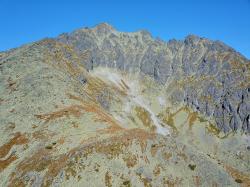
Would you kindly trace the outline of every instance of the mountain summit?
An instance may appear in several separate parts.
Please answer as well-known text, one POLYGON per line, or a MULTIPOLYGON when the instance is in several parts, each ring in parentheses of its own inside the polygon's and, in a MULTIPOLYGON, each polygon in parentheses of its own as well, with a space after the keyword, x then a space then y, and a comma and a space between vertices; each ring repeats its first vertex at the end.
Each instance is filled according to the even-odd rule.
POLYGON ((225 132, 233 131, 239 129, 250 132, 249 117, 249 99, 249 84, 245 83, 249 81, 249 61, 230 47, 218 41, 213 41, 193 35, 187 36, 184 41, 172 40, 166 43, 158 40, 154 40, 148 32, 142 31, 131 33, 124 33, 116 31, 110 26, 106 24, 101 24, 92 29, 77 30, 72 33, 59 36, 56 40, 71 46, 78 55, 88 53, 88 59, 84 58, 82 62, 87 70, 91 70, 96 67, 100 66, 113 68, 128 72, 139 72, 153 78, 157 83, 168 86, 175 82, 188 82, 188 84, 176 84, 170 91, 174 94, 167 96, 174 102, 183 102, 207 116, 214 118, 219 129, 225 132))
POLYGON ((250 130, 250 61, 230 47, 219 41, 214 41, 190 34, 183 40, 171 40, 167 42, 153 38, 149 32, 143 31, 126 33, 118 31, 105 22, 92 28, 85 28, 62 34, 55 38, 45 39, 0 53, 0 132, 0 186, 170 186, 249 186, 250 130))

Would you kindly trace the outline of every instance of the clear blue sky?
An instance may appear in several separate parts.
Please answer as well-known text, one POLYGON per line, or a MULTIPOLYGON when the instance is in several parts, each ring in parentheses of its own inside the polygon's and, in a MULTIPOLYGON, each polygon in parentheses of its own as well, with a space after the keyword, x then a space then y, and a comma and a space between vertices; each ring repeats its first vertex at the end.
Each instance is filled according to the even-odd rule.
POLYGON ((173 38, 182 39, 189 34, 194 34, 216 40, 220 40, 234 48, 249 59, 250 57, 250 0, 209 0, 205 1, 201 0, 169 0, 109 0, 52 0, 0 0, 0 51, 20 46, 20 45, 41 39, 45 37, 54 37, 61 33, 71 31, 86 26, 90 27, 102 22, 107 22, 113 25, 117 29, 121 31, 133 31, 145 29, 151 32, 154 37, 159 37, 165 40, 168 40, 173 38))

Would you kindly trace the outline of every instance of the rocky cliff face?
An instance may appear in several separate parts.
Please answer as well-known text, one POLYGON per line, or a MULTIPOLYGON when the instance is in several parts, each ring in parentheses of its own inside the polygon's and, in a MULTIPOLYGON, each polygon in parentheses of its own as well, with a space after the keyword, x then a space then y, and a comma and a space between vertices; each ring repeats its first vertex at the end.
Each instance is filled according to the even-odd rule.
POLYGON ((249 88, 250 64, 248 60, 221 42, 216 42, 195 36, 189 36, 183 41, 174 40, 166 42, 152 38, 148 32, 123 33, 117 31, 107 24, 102 24, 92 28, 80 29, 68 34, 63 34, 55 38, 42 40, 0 53, 0 187, 43 186, 177 186, 250 186, 250 177, 249 96, 249 88))
POLYGON ((183 102, 205 115, 215 119, 218 128, 226 133, 233 131, 240 130, 250 132, 250 100, 249 96, 250 90, 250 61, 228 46, 218 41, 213 41, 193 35, 187 36, 184 41, 171 40, 167 42, 152 38, 149 32, 143 31, 132 33, 127 33, 119 32, 107 24, 101 24, 92 29, 83 29, 77 30, 69 34, 61 34, 56 40, 72 46, 79 56, 83 55, 82 62, 87 69, 91 70, 96 67, 101 66, 115 68, 129 72, 139 72, 151 76, 159 83, 169 87, 169 98, 174 103, 178 103, 183 102))

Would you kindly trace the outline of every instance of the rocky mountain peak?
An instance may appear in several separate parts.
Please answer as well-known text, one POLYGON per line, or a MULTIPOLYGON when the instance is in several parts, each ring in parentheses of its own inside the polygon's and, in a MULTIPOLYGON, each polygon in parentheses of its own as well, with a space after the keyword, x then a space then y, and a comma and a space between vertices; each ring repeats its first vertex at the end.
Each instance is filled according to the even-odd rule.
POLYGON ((202 38, 196 35, 192 34, 191 34, 187 36, 186 36, 184 40, 184 43, 188 45, 188 44, 195 45, 199 42, 202 38))
POLYGON ((144 186, 203 186, 250 186, 249 160, 250 140, 250 61, 221 42, 190 35, 183 40, 171 40, 167 42, 153 38, 146 30, 130 33, 116 31, 112 26, 104 23, 92 28, 77 29, 71 33, 65 33, 55 38, 45 39, 14 49, 0 53, 0 186, 144 186))
MULTIPOLYGON (((92 28, 98 33, 94 36, 92 32, 85 31, 82 38, 73 33, 70 38, 64 37, 60 37, 58 40, 64 43, 71 44, 79 54, 86 50, 89 52, 88 59, 84 59, 83 63, 89 71, 96 67, 109 67, 125 71, 139 72, 155 79, 160 84, 164 85, 171 80, 187 82, 187 84, 176 86, 172 96, 173 102, 184 102, 210 117, 216 117, 219 129, 225 132, 229 132, 233 129, 242 129, 250 132, 249 123, 247 119, 248 113, 244 113, 244 117, 235 111, 240 111, 236 108, 232 110, 235 99, 233 95, 240 91, 247 95, 248 86, 244 83, 247 78, 244 73, 247 68, 248 60, 225 44, 219 41, 214 41, 194 35, 189 35, 183 40, 170 40, 169 42, 159 41, 159 39, 154 39, 149 32, 143 30, 135 33, 127 33, 115 31, 110 25, 104 23, 92 28), (230 110, 225 110, 223 100, 226 90, 231 93, 225 95, 230 110), (203 85, 200 84, 196 85, 188 81, 193 76, 198 81, 204 81, 203 85), (202 99, 205 94, 212 98, 212 103, 202 99), (226 112, 230 117, 221 121, 221 114, 226 112), (245 85, 243 89, 241 85, 245 85)), ((249 96, 243 101, 248 103, 249 96)), ((237 102, 242 102, 239 97, 237 102)), ((244 105, 237 103, 242 107, 244 105)))
POLYGON ((96 32, 105 34, 115 31, 115 29, 110 24, 106 23, 101 23, 99 24, 94 27, 93 26, 93 30, 97 31, 96 32))

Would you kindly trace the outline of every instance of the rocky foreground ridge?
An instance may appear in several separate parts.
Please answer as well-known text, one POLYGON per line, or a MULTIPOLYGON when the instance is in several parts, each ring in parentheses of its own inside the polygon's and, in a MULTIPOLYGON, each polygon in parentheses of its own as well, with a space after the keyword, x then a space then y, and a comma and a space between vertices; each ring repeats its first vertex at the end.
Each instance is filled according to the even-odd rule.
POLYGON ((250 61, 234 50, 221 42, 190 35, 182 41, 173 40, 166 42, 154 38, 146 31, 127 33, 117 31, 109 25, 104 23, 92 28, 79 29, 71 33, 63 34, 55 38, 45 39, 0 53, 0 186, 170 186, 250 186, 250 180, 250 124, 250 61))

